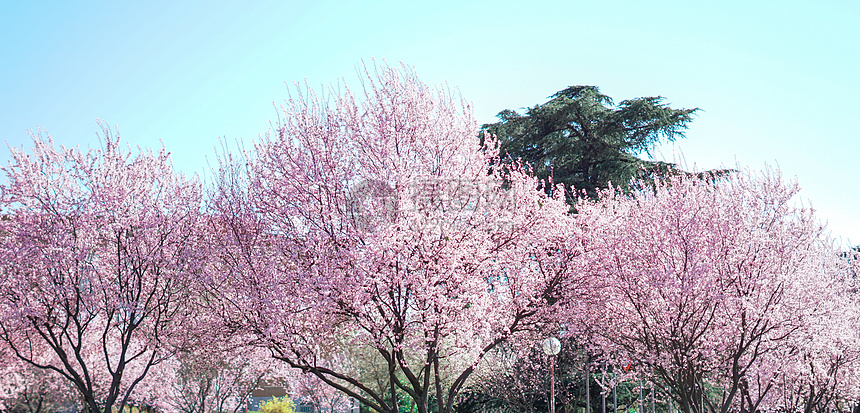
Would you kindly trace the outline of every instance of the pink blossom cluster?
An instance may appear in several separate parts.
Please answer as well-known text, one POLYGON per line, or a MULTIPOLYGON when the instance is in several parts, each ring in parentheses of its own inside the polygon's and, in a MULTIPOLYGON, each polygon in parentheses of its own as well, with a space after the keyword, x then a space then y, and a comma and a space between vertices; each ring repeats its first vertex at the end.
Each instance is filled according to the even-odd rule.
POLYGON ((603 326, 593 337, 593 344, 617 359, 633 360, 636 375, 649 377, 685 411, 754 411, 770 409, 790 410, 834 407, 847 408, 846 401, 856 399, 858 351, 857 306, 855 270, 856 258, 842 254, 809 209, 797 201, 798 184, 785 182, 776 171, 755 172, 743 171, 712 181, 681 174, 629 195, 607 192, 599 203, 579 203, 580 216, 595 232, 590 239, 599 272, 608 285, 603 293, 608 305, 593 321, 603 326), (718 397, 707 388, 722 388, 718 397))
MULTIPOLYGON (((248 150, 222 152, 212 187, 172 171, 168 152, 126 148, 105 127, 102 148, 86 152, 55 146, 49 137, 34 135, 32 151, 14 150, 0 198, 0 353, 17 369, 0 380, 0 397, 11 397, 26 388, 64 383, 91 412, 108 412, 133 403, 162 411, 201 412, 240 411, 254 387, 278 383, 327 412, 347 412, 354 399, 380 412, 397 412, 403 405, 419 413, 452 413, 462 390, 530 352, 507 350, 532 346, 549 333, 579 338, 597 370, 613 364, 633 367, 600 382, 604 390, 632 377, 651 380, 665 398, 687 413, 840 407, 859 396, 858 318, 855 256, 838 250, 810 209, 797 202, 799 188, 772 171, 746 172, 706 179, 681 172, 628 194, 608 190, 599 201, 583 201, 570 208, 560 187, 547 196, 545 185, 519 165, 503 165, 493 136, 480 137, 470 107, 447 89, 428 87, 406 67, 365 69, 363 86, 357 92, 343 85, 322 97, 300 84, 282 107, 278 122, 248 150)), ((523 380, 542 380, 524 369, 523 380)))

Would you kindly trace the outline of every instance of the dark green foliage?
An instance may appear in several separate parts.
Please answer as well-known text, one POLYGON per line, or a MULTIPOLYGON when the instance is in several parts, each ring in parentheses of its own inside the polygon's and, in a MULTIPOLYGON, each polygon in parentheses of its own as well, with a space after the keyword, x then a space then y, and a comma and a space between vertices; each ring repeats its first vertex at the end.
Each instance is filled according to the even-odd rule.
POLYGON ((512 110, 504 110, 498 114, 499 122, 482 126, 482 130, 499 138, 503 162, 522 162, 532 168, 537 176, 544 179, 551 178, 554 183, 563 183, 569 192, 573 187, 575 193, 567 193, 571 202, 585 193, 589 197, 595 198, 599 190, 612 185, 625 189, 632 178, 644 178, 646 181, 668 172, 675 165, 639 159, 635 156, 643 153, 649 156, 655 145, 663 139, 670 141, 682 136, 697 109, 673 109, 663 102, 663 97, 649 97, 625 100, 615 105, 610 97, 602 94, 596 86, 571 86, 553 95, 548 102, 529 108, 523 116, 512 110))

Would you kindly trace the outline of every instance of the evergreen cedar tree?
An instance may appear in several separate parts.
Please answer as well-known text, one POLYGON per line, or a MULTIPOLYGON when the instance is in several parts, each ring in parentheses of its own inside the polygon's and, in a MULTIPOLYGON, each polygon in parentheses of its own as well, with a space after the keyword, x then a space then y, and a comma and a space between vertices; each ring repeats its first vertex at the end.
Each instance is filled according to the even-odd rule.
MULTIPOLYGON (((408 405, 420 413, 452 413, 464 388, 472 389, 513 357, 538 364, 544 360, 501 350, 526 348, 551 333, 587 342, 594 368, 624 365, 600 383, 606 390, 623 380, 648 379, 684 413, 777 410, 823 411, 860 398, 856 253, 839 253, 811 210, 795 203, 798 187, 772 172, 742 172, 704 181, 686 173, 653 180, 657 165, 632 158, 662 137, 679 137, 694 110, 671 110, 655 98, 622 102, 617 108, 593 87, 570 88, 523 116, 508 114, 480 140, 471 110, 450 94, 423 85, 409 68, 366 70, 360 98, 343 86, 326 100, 301 87, 283 104, 281 121, 247 153, 222 153, 218 177, 204 209, 200 183, 172 172, 167 151, 126 150, 106 131, 102 150, 56 149, 50 140, 35 135, 31 154, 15 150, 2 191, 0 230, 0 353, 67 380, 92 413, 119 410, 131 400, 178 407, 161 383, 206 386, 213 356, 227 363, 238 394, 258 377, 282 373, 239 363, 249 345, 284 367, 300 371, 380 412, 393 413, 408 405), (513 132, 504 134, 505 127, 530 131, 533 169, 586 190, 596 201, 578 202, 573 216, 560 186, 548 187, 512 157, 513 132), (621 182, 643 170, 648 175, 621 194, 606 182, 621 182)), ((192 402, 201 409, 221 404, 214 395, 192 402)), ((334 394, 319 394, 335 406, 334 394)))
POLYGON ((664 175, 672 170, 673 164, 638 159, 636 155, 644 153, 650 156, 650 152, 661 139, 672 141, 682 136, 697 109, 671 109, 661 97, 646 97, 623 101, 615 105, 610 97, 600 93, 596 86, 571 86, 554 94, 548 102, 529 108, 523 116, 512 110, 504 110, 498 114, 499 122, 482 125, 481 130, 497 138, 503 161, 507 163, 521 162, 529 166, 534 174, 540 178, 564 185, 568 197, 570 201, 584 195, 593 199, 611 183, 624 190, 631 180, 664 175))

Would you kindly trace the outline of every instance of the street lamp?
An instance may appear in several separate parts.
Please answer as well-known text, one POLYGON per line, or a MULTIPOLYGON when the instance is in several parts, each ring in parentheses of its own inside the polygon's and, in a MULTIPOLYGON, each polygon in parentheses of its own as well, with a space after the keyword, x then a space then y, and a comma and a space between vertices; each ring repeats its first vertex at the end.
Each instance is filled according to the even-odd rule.
POLYGON ((561 348, 561 343, 556 337, 548 337, 543 343, 543 352, 548 355, 550 359, 551 384, 550 405, 550 413, 555 413, 555 402, 554 379, 554 356, 560 352, 561 348))

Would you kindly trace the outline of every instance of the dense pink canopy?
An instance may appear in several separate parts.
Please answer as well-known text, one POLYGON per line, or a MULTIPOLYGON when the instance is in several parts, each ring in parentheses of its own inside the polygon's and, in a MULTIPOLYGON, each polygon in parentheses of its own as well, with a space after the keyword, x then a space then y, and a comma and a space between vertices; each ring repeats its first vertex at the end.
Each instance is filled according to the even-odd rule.
POLYGON ((354 369, 330 360, 342 360, 347 350, 377 353, 389 376, 385 381, 416 401, 420 413, 426 411, 430 393, 434 393, 440 410, 451 411, 455 396, 480 360, 499 343, 543 327, 551 310, 578 288, 588 287, 570 261, 580 252, 571 240, 578 229, 563 199, 546 195, 538 181, 516 168, 492 168, 497 155, 491 136, 482 151, 472 113, 445 90, 428 88, 408 69, 380 68, 366 76, 361 101, 347 87, 332 91, 327 101, 301 89, 285 103, 279 125, 245 156, 246 164, 226 162, 223 166, 217 207, 225 233, 233 236, 223 245, 218 273, 224 276, 217 288, 231 302, 220 309, 227 323, 253 334, 288 364, 309 372, 380 411, 392 411, 389 384, 382 390, 362 380, 354 369))
MULTIPOLYGON (((173 173, 166 150, 125 149, 106 127, 102 148, 88 151, 55 147, 50 138, 35 136, 32 151, 13 150, 0 200, 0 357, 14 360, 0 385, 17 391, 64 382, 74 387, 92 411, 109 411, 133 400, 167 410, 208 411, 238 409, 248 390, 266 378, 286 383, 295 392, 335 412, 345 409, 344 393, 380 412, 393 413, 408 403, 420 413, 452 413, 458 393, 475 378, 485 380, 505 366, 520 365, 531 351, 499 351, 537 345, 548 333, 576 337, 595 362, 633 366, 629 373, 601 381, 608 386, 633 376, 650 379, 685 412, 775 409, 821 411, 859 397, 860 369, 856 256, 838 251, 811 209, 798 202, 798 187, 774 172, 737 172, 721 178, 680 173, 628 193, 606 192, 600 200, 577 202, 573 214, 560 188, 549 188, 517 164, 503 165, 493 136, 480 137, 470 107, 447 89, 427 87, 409 67, 366 70, 358 93, 342 85, 323 96, 300 86, 283 105, 278 122, 247 151, 222 153, 216 181, 205 201, 201 183, 173 173)), ((519 371, 516 392, 540 391, 542 366, 519 371)))
POLYGON ((187 338, 183 320, 190 310, 189 288, 206 263, 196 247, 202 193, 199 183, 172 173, 168 152, 124 149, 106 127, 104 147, 87 152, 55 147, 50 139, 35 135, 33 151, 12 150, 12 163, 4 169, 9 180, 2 186, 0 240, 0 338, 16 357, 34 366, 54 372, 66 378, 78 390, 92 412, 121 407, 150 367, 169 354, 172 341, 187 338))
POLYGON ((712 180, 682 174, 627 195, 607 193, 600 202, 579 204, 580 217, 592 228, 593 261, 610 287, 603 292, 608 303, 598 344, 604 352, 634 361, 642 374, 654 377, 685 411, 699 411, 703 403, 708 411, 751 410, 781 406, 770 393, 785 376, 794 384, 801 378, 795 376, 810 348, 822 350, 815 357, 832 357, 827 345, 856 343, 857 329, 837 324, 855 324, 842 315, 856 313, 856 299, 849 293, 852 281, 840 255, 810 208, 803 207, 797 199, 798 185, 785 182, 777 172, 741 172, 712 180), (724 389, 721 397, 701 399, 705 385, 724 389))

